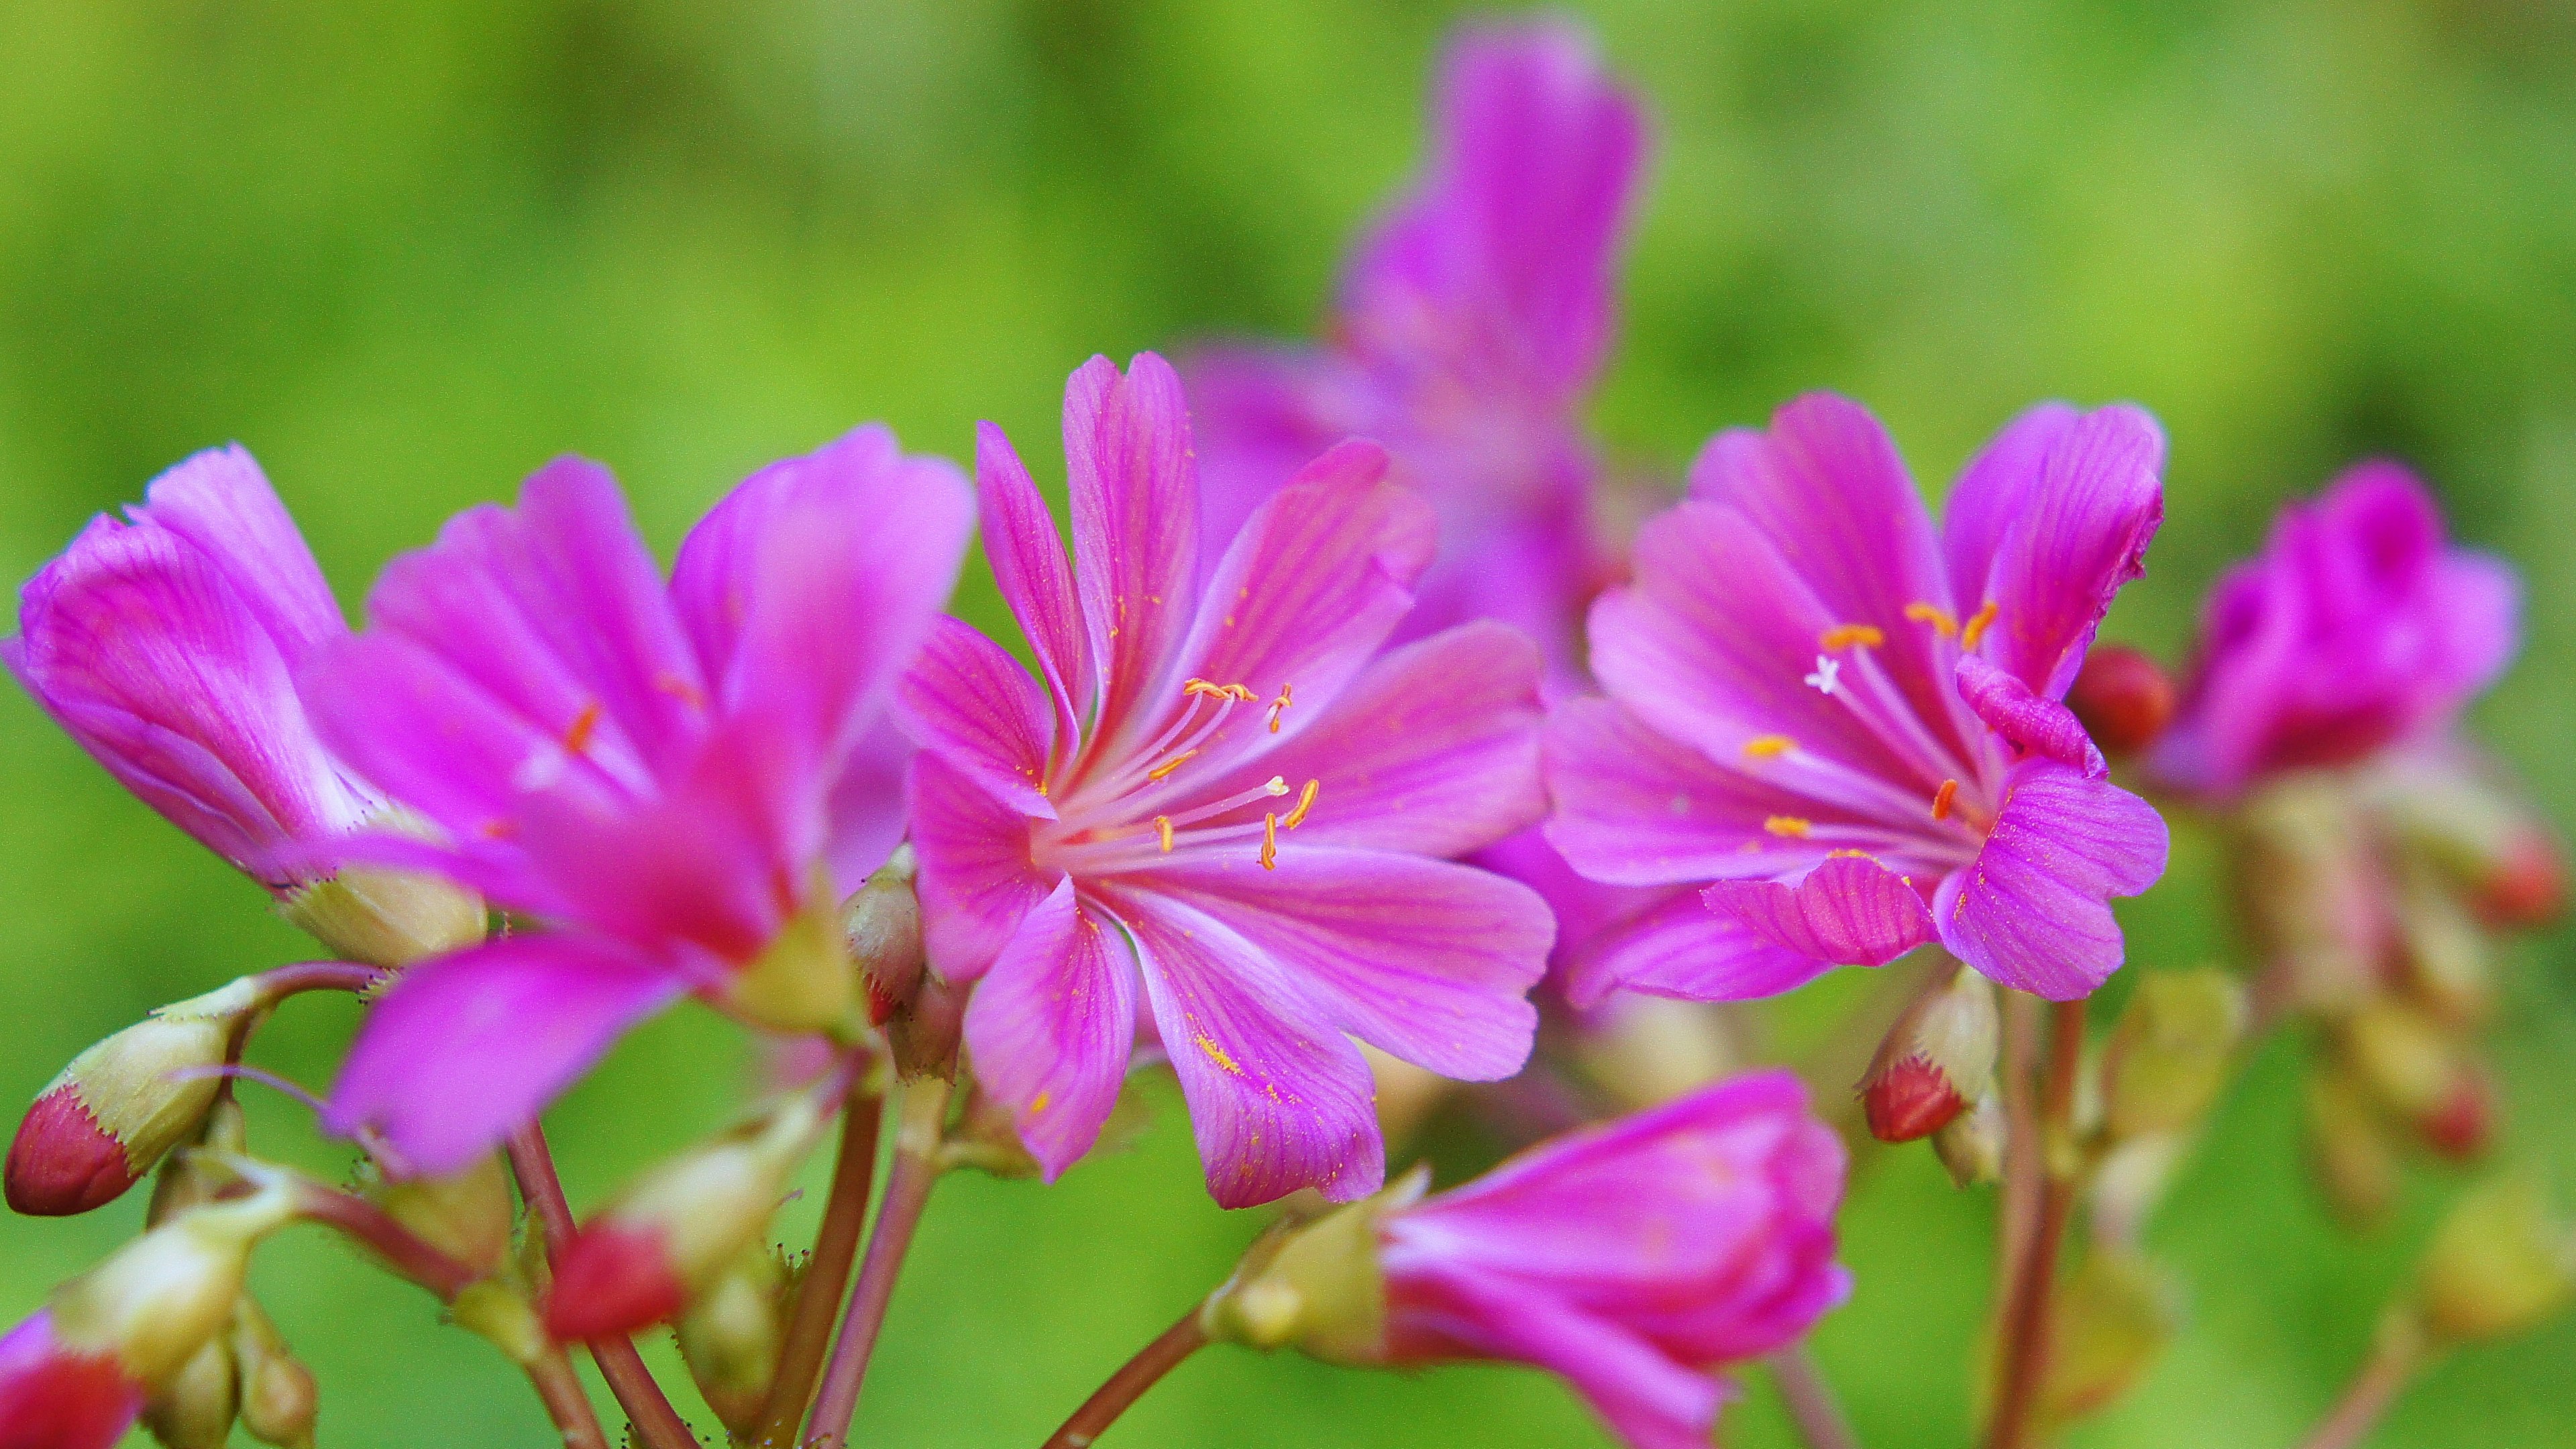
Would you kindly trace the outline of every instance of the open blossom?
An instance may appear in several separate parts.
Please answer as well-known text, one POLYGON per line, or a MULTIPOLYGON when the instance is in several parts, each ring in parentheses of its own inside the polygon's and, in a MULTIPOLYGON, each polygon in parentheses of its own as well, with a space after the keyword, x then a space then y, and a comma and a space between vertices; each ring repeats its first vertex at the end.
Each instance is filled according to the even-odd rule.
POLYGON ((1774 1071, 1741 1077, 1612 1124, 1555 1139, 1464 1186, 1388 1212, 1378 1223, 1386 1294, 1385 1361, 1403 1366, 1466 1358, 1531 1362, 1566 1377, 1635 1449, 1701 1449, 1728 1390, 1709 1370, 1787 1348, 1849 1295, 1850 1275, 1836 1263, 1833 1218, 1843 1190, 1844 1154, 1837 1136, 1807 1113, 1804 1090, 1792 1074, 1774 1071))
POLYGON ((436 841, 371 838, 362 847, 383 859, 442 872, 549 926, 415 966, 373 1011, 336 1088, 329 1120, 338 1131, 372 1127, 422 1171, 461 1168, 529 1116, 631 1025, 692 991, 763 1025, 810 1030, 836 1021, 851 987, 839 949, 832 853, 853 803, 843 783, 891 685, 951 589, 972 519, 964 481, 943 461, 903 456, 887 430, 873 426, 751 476, 689 533, 666 588, 605 469, 567 458, 534 474, 515 509, 484 505, 453 519, 432 547, 393 561, 368 599, 368 630, 324 652, 301 681, 326 741, 439 829, 436 841))
POLYGON ((293 671, 317 649, 349 631, 299 531, 250 455, 237 446, 202 452, 161 475, 123 521, 102 514, 26 585, 21 595, 20 634, 0 643, 0 658, 50 715, 129 789, 213 851, 281 893, 301 882, 262 863, 280 844, 324 840, 355 828, 383 802, 335 765, 317 739, 293 685, 293 671))
POLYGON ((1522 626, 1544 645, 1557 672, 1571 670, 1578 610, 1600 574, 1589 497, 1601 469, 1577 414, 1601 367, 1613 323, 1613 268, 1640 174, 1643 127, 1636 102, 1606 76, 1583 33, 1559 21, 1471 29, 1450 48, 1441 83, 1433 154, 1422 180, 1360 250, 1345 278, 1327 349, 1218 349, 1191 363, 1191 392, 1199 414, 1208 536, 1218 543, 1308 460, 1344 436, 1368 435, 1389 447, 1399 481, 1420 490, 1440 516, 1441 555, 1422 575, 1416 609, 1399 638, 1426 634, 1472 618, 1498 618, 1522 626))
POLYGON ((1558 803, 1549 838, 1583 874, 1622 885, 1706 884, 1699 901, 1676 899, 1588 962, 1571 989, 1578 1003, 1618 986, 1697 999, 1736 999, 1784 992, 1838 963, 1880 964, 1933 939, 1997 982, 2058 1000, 2086 995, 2120 965, 2124 946, 2107 898, 2141 892, 2163 873, 2168 837, 2154 809, 2108 782, 2102 757, 2062 701, 2112 595, 2134 576, 2161 515, 2161 432, 2137 409, 2040 406, 2016 420, 1962 474, 1938 534, 1889 439, 1856 403, 1819 393, 1782 408, 1770 430, 1720 433, 1693 464, 1691 498, 1647 525, 1636 546, 1636 581, 1605 596, 1592 610, 1592 663, 1609 696, 1561 704, 1549 721, 1549 777, 1558 803))
POLYGON ((53 1330, 51 1311, 41 1311, 0 1338, 0 1449, 112 1449, 141 1414, 147 1388, 132 1379, 111 1351, 80 1351, 62 1343, 53 1330))
POLYGON ((2178 789, 2226 800, 2267 775, 2291 769, 2351 764, 2388 746, 2437 736, 2451 727, 2463 705, 2499 677, 2518 645, 2518 584, 2509 566, 2492 556, 2449 546, 2438 507, 2415 477, 2391 463, 2368 463, 2347 472, 2318 499, 2283 510, 2263 554, 2223 575, 2204 606, 2201 636, 2179 716, 2151 759, 2154 774, 2178 789))
POLYGON ((1551 940, 1545 906, 1518 884, 1445 860, 1533 822, 1545 808, 1536 772, 1537 651, 1507 628, 1473 624, 1379 655, 1433 546, 1429 510, 1386 478, 1383 452, 1355 442, 1326 453, 1253 514, 1200 580, 1203 542, 1187 415, 1176 376, 1150 353, 1127 373, 1096 357, 1070 379, 1064 419, 1075 549, 1070 566, 1053 522, 1005 437, 987 425, 977 458, 985 540, 998 584, 1035 654, 1042 683, 967 625, 943 620, 903 689, 906 718, 922 744, 909 783, 925 930, 934 969, 976 984, 964 1029, 975 1072, 1050 1176, 1088 1151, 1113 1105, 1139 1034, 1140 1002, 1187 1095, 1212 1194, 1232 1207, 1310 1186, 1345 1201, 1377 1190, 1384 1165, 1368 1070, 1350 1036, 1449 1076, 1495 1080, 1521 1068, 1535 1028, 1525 996, 1551 940))

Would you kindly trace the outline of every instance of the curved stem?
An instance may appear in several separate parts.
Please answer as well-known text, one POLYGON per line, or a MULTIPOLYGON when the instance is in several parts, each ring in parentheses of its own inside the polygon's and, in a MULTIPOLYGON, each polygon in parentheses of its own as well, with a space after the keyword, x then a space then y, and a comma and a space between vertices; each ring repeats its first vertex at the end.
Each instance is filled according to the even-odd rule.
POLYGON ((382 968, 350 962, 317 961, 290 964, 259 973, 255 978, 262 1002, 271 1005, 295 995, 313 991, 332 990, 363 994, 391 974, 382 968))
POLYGON ((2372 1356, 2357 1373, 2334 1408, 2304 1442, 2303 1449, 2355 1449, 2380 1422, 2426 1358, 2414 1333, 2383 1332, 2372 1356))
POLYGON ((296 1203, 299 1217, 333 1228, 370 1249, 396 1272, 448 1303, 485 1275, 417 1236, 371 1201, 315 1183, 298 1184, 296 1203))
POLYGON ((2075 1203, 2078 1171, 2071 1138, 2073 1107, 2085 1032, 2086 1000, 2054 1004, 2047 1076, 2036 1119, 2014 1135, 2009 1151, 2026 1156, 2039 1181, 2039 1202, 2014 1265, 1998 1331, 1998 1379, 1994 1414, 1987 1437, 1988 1449, 2025 1449, 2048 1364, 2058 1259, 2075 1203))
MULTIPOLYGON (((620 1337, 586 1345, 645 1449, 697 1449, 696 1434, 677 1413, 644 1363, 630 1338, 620 1337)), ((523 1197, 539 1220, 550 1266, 574 1233, 574 1221, 540 1125, 532 1122, 507 1139, 508 1156, 523 1197)))
POLYGON ((545 1354, 524 1366, 550 1419, 561 1434, 566 1449, 607 1449, 605 1436, 578 1377, 560 1346, 550 1346, 545 1354))
POLYGON ((1210 1341, 1200 1321, 1200 1308, 1196 1306, 1121 1367, 1047 1441, 1042 1449, 1088 1449, 1109 1426, 1170 1371, 1210 1341))
POLYGON ((818 1449, 840 1449, 849 1433, 870 1357, 890 1301, 902 1261, 940 1171, 939 1159, 952 1085, 933 1076, 899 1088, 900 1122, 895 1155, 861 1270, 810 1421, 808 1442, 818 1449))
POLYGON ((1807 1449, 1859 1449, 1859 1443, 1829 1386, 1802 1344, 1772 1355, 1768 1361, 1774 1382, 1807 1449))
POLYGON ((855 1086, 845 1103, 843 1129, 830 1193, 807 1270, 799 1285, 778 1369, 753 1444, 780 1445, 789 1442, 809 1405, 849 1283, 867 1213, 883 1116, 883 1098, 878 1094, 855 1086))

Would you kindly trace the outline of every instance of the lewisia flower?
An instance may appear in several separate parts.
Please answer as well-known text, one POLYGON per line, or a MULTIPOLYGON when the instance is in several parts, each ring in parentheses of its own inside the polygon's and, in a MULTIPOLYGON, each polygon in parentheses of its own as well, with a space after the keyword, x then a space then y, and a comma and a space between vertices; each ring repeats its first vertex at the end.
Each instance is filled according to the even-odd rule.
POLYGON ((1495 624, 1468 625, 1379 656, 1432 549, 1433 520, 1414 495, 1385 481, 1385 454, 1362 442, 1329 451, 1254 513, 1201 577, 1202 532, 1186 407, 1169 365, 1143 353, 1127 375, 1096 357, 1069 381, 1064 422, 1075 548, 1070 566, 1053 522, 1006 438, 987 424, 977 457, 985 541, 1000 588, 1035 653, 1040 680, 967 625, 943 620, 904 687, 904 712, 921 746, 909 783, 924 924, 933 968, 975 987, 964 1030, 976 1075, 1051 1177, 1089 1150, 1114 1103, 1139 1031, 1140 996, 1188 1098, 1212 1194, 1229 1207, 1263 1202, 1307 1185, 1341 1201, 1375 1192, 1384 1174, 1368 1069, 1346 1034, 1449 1076, 1498 1080, 1521 1068, 1536 1024, 1523 995, 1540 973, 1552 930, 1543 904, 1523 887, 1445 859, 1528 825, 1544 811, 1536 758, 1538 656, 1528 641, 1495 624))
POLYGON ((1804 1089, 1790 1072, 1770 1071, 1740 1077, 1611 1124, 1574 1132, 1527 1151, 1471 1184, 1421 1199, 1421 1176, 1305 1228, 1274 1249, 1263 1247, 1202 1314, 1213 1335, 1265 1347, 1292 1345, 1331 1362, 1410 1368, 1460 1359, 1530 1363, 1564 1376, 1635 1449, 1701 1449, 1730 1388, 1713 1370, 1788 1348, 1849 1295, 1850 1275, 1832 1259, 1846 1159, 1838 1137, 1808 1113, 1804 1089))
POLYGON ((1550 716, 1549 776, 1558 803, 1549 838, 1588 877, 1631 886, 1706 882, 1701 901, 1675 900, 1586 962, 1570 988, 1578 1004, 1618 986, 1697 999, 1740 999, 1786 991, 1838 963, 1881 964, 1934 939, 1995 981, 2057 1000, 2089 994, 2122 962, 2122 939, 2107 898, 2142 892, 2165 868, 2167 830, 2149 805, 2107 781, 2105 762, 2062 701, 2113 594, 2134 576, 2161 515, 2162 434, 2142 411, 2041 406, 2015 421, 1962 474, 1938 535, 1889 439, 1856 403, 1819 393, 1783 408, 1768 432, 1732 431, 1716 436, 1692 466, 1690 499, 1646 525, 1636 548, 1636 582, 1605 595, 1591 613, 1592 664, 1609 698, 1568 701, 1550 716))
POLYGON ((528 480, 516 509, 485 505, 453 519, 432 547, 393 561, 369 598, 367 632, 325 650, 302 682, 325 740, 438 829, 436 841, 375 837, 359 848, 398 863, 437 870, 551 926, 415 966, 376 1007, 348 1060, 329 1112, 335 1130, 377 1129, 416 1170, 459 1169, 532 1114, 629 1026, 692 991, 759 1025, 807 1031, 837 1024, 851 1006, 829 859, 849 805, 840 785, 887 691, 951 589, 972 519, 963 481, 946 462, 902 455, 888 430, 868 426, 810 455, 769 466, 736 488, 685 539, 666 589, 606 470, 578 458, 554 462, 528 480))
POLYGON ((2499 678, 2518 646, 2518 581, 2497 557, 2449 546, 2437 505, 2411 473, 2384 461, 2352 468, 2315 501, 2283 510, 2262 556, 2238 565, 2221 578, 2204 606, 2201 637, 2179 715, 2150 760, 2160 781, 2201 796, 2231 799, 2261 777, 2299 768, 2348 765, 2388 747, 2444 734, 2467 702, 2499 678))
POLYGON ((1562 22, 1471 29, 1452 46, 1445 64, 1428 173, 1360 251, 1347 276, 1326 350, 1218 349, 1192 363, 1192 394, 1199 411, 1208 536, 1220 542, 1302 465, 1343 436, 1364 435, 1386 443, 1401 481, 1420 489, 1440 516, 1442 554, 1425 572, 1402 638, 1472 619, 1496 618, 1520 625, 1544 645, 1557 672, 1571 671, 1577 611, 1600 575, 1588 495, 1601 470, 1576 414, 1606 355, 1613 317, 1613 267, 1640 173, 1643 126, 1636 103, 1605 74, 1584 34, 1562 22))

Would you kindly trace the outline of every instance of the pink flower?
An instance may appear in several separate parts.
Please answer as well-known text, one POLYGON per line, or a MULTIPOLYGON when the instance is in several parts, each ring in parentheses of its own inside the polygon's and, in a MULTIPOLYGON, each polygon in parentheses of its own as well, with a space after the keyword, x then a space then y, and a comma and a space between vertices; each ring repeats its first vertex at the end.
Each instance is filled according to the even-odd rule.
POLYGON ((755 474, 714 509, 683 542, 667 589, 606 471, 576 458, 555 462, 529 479, 516 510, 485 505, 453 519, 433 547, 393 561, 369 598, 369 630, 324 652, 302 681, 324 736, 340 754, 440 828, 435 842, 374 838, 362 847, 382 860, 442 872, 554 928, 462 951, 411 969, 374 1010, 344 1069, 328 1119, 337 1131, 374 1127, 421 1171, 461 1167, 531 1115, 631 1025, 692 991, 762 1025, 813 1030, 849 977, 836 952, 838 892, 857 882, 830 869, 853 824, 882 832, 885 810, 846 787, 853 769, 887 773, 863 748, 883 697, 950 591, 971 522, 964 483, 944 461, 903 456, 885 428, 871 427, 755 474))
POLYGON ((1849 1294, 1849 1274, 1834 1262, 1833 1218, 1843 1190, 1844 1154, 1837 1136, 1807 1114, 1804 1090, 1792 1074, 1772 1071, 1737 1078, 1616 1123, 1555 1138, 1465 1186, 1389 1212, 1379 1223, 1387 1298, 1387 1362, 1412 1366, 1461 1358, 1519 1361, 1563 1375, 1636 1449, 1703 1449, 1728 1388, 1709 1369, 1775 1352, 1797 1341, 1849 1294))
POLYGON ((1586 962, 1571 991, 1579 1005, 1617 986, 1696 999, 1740 999, 1786 991, 1838 963, 1880 964, 1933 939, 1996 981, 2057 1000, 2084 996, 2120 965, 2124 945, 2107 898, 2144 891, 2165 867, 2166 827, 2146 803, 2109 783, 2101 756, 2062 702, 2112 595, 2134 576, 2161 515, 2162 434, 2142 411, 2041 406, 2017 420, 1961 476, 1938 534, 1884 431, 1855 403, 1819 393, 1784 407, 1769 430, 1720 433, 1693 465, 1692 498, 1647 525, 1637 545, 1635 582, 1605 596, 1592 610, 1593 665, 1610 697, 1562 704, 1549 721, 1549 776, 1558 803, 1549 838, 1584 875, 1628 886, 1704 883, 1701 903, 1677 898, 1586 962))
POLYGON ((1446 860, 1531 823, 1545 808, 1536 777, 1537 652, 1497 625, 1467 625, 1380 656, 1432 548, 1432 518, 1413 494, 1385 482, 1382 451, 1358 442, 1333 449, 1252 514, 1199 584, 1202 537, 1187 415, 1176 376, 1147 353, 1126 374, 1096 357, 1070 380, 1064 422, 1075 548, 1070 567, 1054 524, 1006 438, 987 424, 978 455, 984 534, 999 585, 1035 654, 1042 683, 970 627, 944 620, 903 690, 906 718, 922 746, 909 785, 930 961, 951 979, 977 980, 965 1030, 978 1083, 1013 1111, 1021 1137, 1051 1176, 1087 1152, 1113 1105, 1138 1034, 1139 996, 1184 1086, 1213 1195, 1229 1207, 1266 1201, 1305 1185, 1349 1201, 1380 1185, 1384 1160, 1367 1069, 1350 1035, 1447 1075, 1490 1080, 1517 1072, 1531 1045, 1535 1015, 1522 997, 1539 974, 1551 932, 1544 906, 1522 886, 1446 860))
POLYGON ((129 789, 207 847, 282 894, 310 879, 265 863, 283 845, 324 841, 353 829, 383 802, 326 755, 293 688, 292 673, 309 655, 349 632, 315 561, 257 464, 238 446, 199 453, 160 476, 124 522, 103 514, 23 588, 19 634, 0 642, 0 659, 54 719, 129 789))
POLYGON ((53 1332, 50 1310, 37 1313, 0 1338, 0 1449, 108 1449, 119 1442, 141 1412, 147 1390, 127 1376, 112 1352, 79 1352, 60 1342, 53 1332))
POLYGON ((1606 74, 1579 28, 1549 21, 1472 28, 1453 42, 1444 65, 1427 172, 1353 259, 1326 350, 1223 348, 1192 363, 1192 393, 1200 415, 1207 536, 1220 542, 1310 458, 1349 434, 1383 440, 1401 481, 1420 489, 1440 517, 1443 550, 1422 576, 1416 609, 1397 637, 1416 637, 1472 619, 1495 618, 1521 626, 1544 645, 1555 673, 1573 676, 1576 615, 1602 573, 1589 495, 1602 470, 1578 416, 1607 352, 1614 307, 1614 267, 1636 191, 1645 130, 1635 101, 1606 74))
POLYGON ((2218 799, 2232 798, 2264 775, 2300 768, 2349 764, 2389 746, 2439 735, 2451 727, 2463 706, 2499 676, 2518 647, 2518 582, 2509 566, 2492 556, 2448 546, 2438 506, 2415 477, 2392 463, 2369 463, 2350 470, 2318 499, 2282 510, 2263 555, 2238 565, 2221 578, 2204 605, 2200 640, 2178 717, 2151 758, 2153 773, 2176 788, 2218 799))

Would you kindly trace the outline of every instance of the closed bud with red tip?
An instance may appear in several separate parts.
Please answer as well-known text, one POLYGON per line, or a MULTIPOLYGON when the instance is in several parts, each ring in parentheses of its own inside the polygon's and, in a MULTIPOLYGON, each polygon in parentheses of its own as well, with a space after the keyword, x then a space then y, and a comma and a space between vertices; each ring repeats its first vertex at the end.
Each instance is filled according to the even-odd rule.
POLYGON ((2567 871, 2564 847, 2517 787, 2499 779, 2478 761, 2447 755, 2434 755, 2395 762, 2375 771, 2369 779, 2370 794, 2403 841, 2449 875, 2483 921, 2495 929, 2531 929, 2551 924, 2566 905, 2567 871))
POLYGON ((209 1341, 228 1330, 243 1288, 251 1251, 266 1235, 296 1217, 295 1189, 282 1176, 249 1196, 189 1208, 131 1242, 89 1272, 57 1289, 49 1307, 53 1336, 76 1353, 108 1354, 130 1379, 155 1391, 171 1383, 209 1341))
POLYGON ((11 1449, 111 1449, 134 1422, 143 1407, 146 1389, 123 1370, 112 1353, 67 1347, 53 1330, 51 1311, 41 1311, 0 1338, 0 1443, 11 1449))
POLYGON ((1860 1086, 1865 1118, 1873 1137, 1892 1143, 1916 1140, 1939 1131, 1977 1101, 1992 1081, 1999 1031, 1993 986, 1979 973, 1953 967, 1951 975, 1918 997, 1888 1032, 1860 1086))
POLYGON ((690 1150, 652 1170, 586 1223, 560 1257, 546 1308, 546 1327, 560 1341, 592 1341, 623 1336, 677 1317, 708 1290, 760 1238, 784 1194, 789 1179, 817 1141, 825 1119, 810 1094, 798 1094, 748 1126, 690 1150))
POLYGON ((2171 722, 2177 708, 2177 692, 2169 675, 2155 659, 2134 647, 2113 644, 2092 647, 2065 701, 2103 752, 2114 757, 2137 753, 2156 743, 2171 722))
POLYGON ((2459 1201, 2436 1234, 2419 1269, 2414 1298, 2418 1316, 2439 1343, 2451 1345, 2512 1337, 2543 1325, 2576 1299, 2576 1231, 2554 1213, 2542 1183, 2528 1176, 2509 1176, 2474 1189, 2459 1201))
POLYGON ((2494 1093, 2486 1075, 2467 1047, 2432 1017, 2401 1002, 2385 999, 2372 1002, 2337 1023, 2333 1042, 2337 1057, 2385 1110, 2414 1127, 2429 1149, 2455 1161, 2480 1156, 2493 1139, 2494 1093))
POLYGON ((926 959, 919 902, 915 887, 917 859, 911 844, 902 843, 843 906, 842 922, 851 959, 857 965, 865 985, 872 1024, 882 1027, 911 1005, 921 983, 926 959))
POLYGON ((265 1006, 254 981, 244 978, 203 996, 161 1008, 142 1021, 86 1049, 41 1093, 22 1122, 5 1161, 5 1192, 10 1207, 24 1215, 63 1216, 86 1212, 117 1199, 173 1149, 194 1139, 219 1092, 213 1070, 228 1062, 249 1019, 265 1006))
POLYGON ((2497 869, 2486 877, 2473 899, 2482 918, 2498 928, 2538 929, 2556 922, 2565 913, 2568 891, 2566 854, 2559 841, 2546 830, 2536 826, 2520 832, 2509 843, 2497 869))

